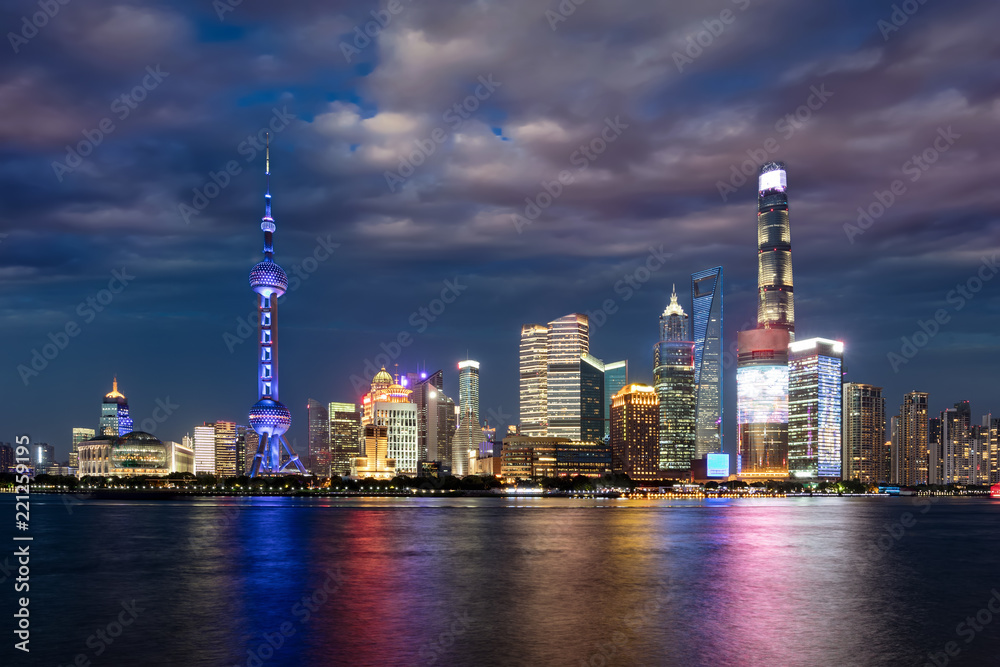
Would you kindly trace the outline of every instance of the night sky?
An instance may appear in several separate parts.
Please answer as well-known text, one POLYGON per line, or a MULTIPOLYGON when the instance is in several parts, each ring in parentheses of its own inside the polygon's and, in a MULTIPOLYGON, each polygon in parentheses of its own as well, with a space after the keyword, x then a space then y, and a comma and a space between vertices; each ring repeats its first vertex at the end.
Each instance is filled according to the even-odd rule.
MULTIPOLYGON (((246 274, 261 255, 265 160, 256 139, 270 126, 276 257, 296 285, 279 306, 281 398, 293 411, 292 443, 305 451, 307 399, 353 401, 360 395, 350 378, 405 333, 391 370, 445 369, 446 392, 458 399, 456 362, 468 355, 481 362, 481 415, 516 421, 519 327, 615 303, 603 326, 592 320, 591 352, 608 362, 627 357, 633 380, 650 382, 658 316, 674 284, 689 309, 691 272, 724 266, 726 348, 756 317, 756 189, 732 174, 770 158, 787 162, 798 338, 820 336, 845 340, 849 380, 884 385, 890 414, 909 390, 930 391, 932 413, 969 398, 975 417, 1000 408, 995 359, 1000 346, 1000 266, 1000 142, 1000 5, 994 1, 904 3, 912 16, 886 2, 709 1, 586 2, 286 2, 203 0, 135 4, 71 2, 29 28, 36 2, 5 3, 0 15, 9 51, 0 64, 0 133, 2 137, 0 273, 5 360, 1 441, 24 433, 56 445, 58 459, 67 459, 72 426, 97 427, 101 399, 116 373, 138 427, 161 401, 176 405, 154 434, 175 441, 204 420, 244 420, 255 399, 256 345, 237 324, 256 307, 246 274), (625 284, 654 252, 670 257, 634 290, 625 284), (35 375, 26 372, 51 335, 65 346, 35 375), (938 330, 902 356, 903 341, 938 314, 938 330), (458 296, 441 310, 433 301, 450 288, 458 296), (859 207, 877 214, 858 227, 859 207), (972 280, 967 297, 952 291, 972 280)), ((735 446, 735 368, 726 367, 726 450, 735 446)))

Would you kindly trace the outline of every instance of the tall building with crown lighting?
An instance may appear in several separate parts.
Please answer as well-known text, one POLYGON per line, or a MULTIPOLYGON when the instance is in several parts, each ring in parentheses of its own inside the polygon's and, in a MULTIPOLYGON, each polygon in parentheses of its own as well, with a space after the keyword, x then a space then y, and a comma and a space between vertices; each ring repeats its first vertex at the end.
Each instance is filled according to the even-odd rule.
MULTIPOLYGON (((411 401, 412 390, 404 386, 405 378, 401 381, 393 378, 383 367, 373 378, 370 393, 362 398, 362 422, 364 426, 372 425, 386 427, 387 458, 393 460, 395 472, 406 475, 415 475, 419 473, 418 414, 417 405, 411 401)), ((376 444, 379 440, 381 431, 372 431, 376 444)), ((376 454, 381 457, 381 450, 376 448, 376 454)), ((366 428, 366 443, 369 432, 366 428)))
POLYGON ((670 302, 660 316, 659 327, 660 340, 654 347, 654 385, 659 403, 659 469, 678 471, 689 470, 696 453, 696 408, 694 342, 688 339, 688 316, 679 304, 675 288, 672 293, 670 302))
POLYGON ((692 336, 694 343, 694 379, 696 390, 696 439, 695 456, 700 459, 706 454, 723 452, 723 268, 719 266, 691 274, 691 288, 692 336))
POLYGON ((789 345, 788 460, 790 476, 801 479, 832 481, 842 477, 842 435, 843 413, 842 406, 843 356, 844 346, 842 342, 819 338, 795 341, 789 345))
POLYGON ((612 408, 610 444, 613 471, 626 473, 632 480, 651 480, 659 478, 659 467, 660 453, 658 432, 659 426, 659 402, 654 388, 647 385, 631 384, 622 389, 613 397, 612 408))
POLYGON ((249 413, 249 424, 260 437, 258 447, 249 476, 254 477, 260 474, 276 474, 295 471, 306 473, 305 468, 284 436, 291 424, 291 412, 279 401, 279 388, 277 330, 278 300, 288 289, 288 279, 283 269, 274 261, 273 236, 276 226, 271 214, 271 197, 269 189, 269 137, 265 160, 265 170, 267 185, 265 196, 265 214, 260 225, 264 235, 263 260, 253 267, 249 276, 250 286, 258 296, 258 337, 257 372, 258 400, 249 413), (282 463, 283 451, 288 461, 282 463))
POLYGON ((133 422, 129 414, 129 409, 127 399, 118 389, 116 376, 113 381, 112 391, 105 395, 102 404, 100 423, 100 435, 120 437, 133 431, 133 422))
POLYGON ((790 232, 787 191, 787 178, 784 163, 770 162, 761 166, 758 182, 757 242, 758 250, 758 320, 756 329, 739 332, 737 346, 737 416, 738 440, 737 473, 746 478, 773 479, 788 477, 788 397, 789 386, 788 347, 795 337, 790 232))

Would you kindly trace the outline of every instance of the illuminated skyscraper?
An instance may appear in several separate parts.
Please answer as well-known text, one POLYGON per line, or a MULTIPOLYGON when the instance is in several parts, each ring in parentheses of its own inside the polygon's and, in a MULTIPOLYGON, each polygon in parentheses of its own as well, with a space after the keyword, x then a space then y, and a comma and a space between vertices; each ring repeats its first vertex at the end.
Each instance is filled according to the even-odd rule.
POLYGON ((214 474, 219 478, 234 477, 238 474, 237 457, 237 428, 235 422, 219 421, 214 424, 215 434, 215 452, 214 456, 215 464, 214 474))
POLYGON ((388 457, 394 461, 395 470, 401 474, 414 475, 419 472, 418 417, 419 413, 416 404, 411 401, 412 391, 391 376, 383 367, 373 378, 370 393, 362 397, 362 424, 366 426, 370 424, 387 427, 386 433, 388 457))
POLYGON ((388 456, 389 444, 388 425, 368 424, 364 426, 364 438, 363 455, 352 459, 351 475, 359 478, 390 479, 394 477, 397 472, 395 460, 388 456))
POLYGON ((660 340, 654 348, 654 382, 659 404, 659 469, 676 471, 689 470, 696 453, 696 409, 694 343, 688 339, 688 317, 678 302, 675 288, 669 302, 659 320, 660 340))
POLYGON ((472 360, 458 362, 459 380, 459 411, 460 415, 457 429, 452 442, 452 455, 451 466, 452 474, 459 476, 472 475, 471 462, 476 458, 482 438, 482 429, 479 419, 479 362, 472 360))
POLYGON ((789 472, 792 477, 817 480, 840 479, 842 472, 842 420, 843 342, 819 338, 814 338, 789 344, 788 462, 789 472))
MULTIPOLYGON (((79 443, 93 438, 96 434, 95 429, 83 428, 72 428, 72 443, 69 458, 69 463, 70 467, 78 467, 78 449, 79 443)), ((6 472, 1 465, 0 472, 6 472)))
POLYGON ((970 401, 962 401, 941 412, 940 423, 939 444, 943 467, 943 480, 931 483, 952 484, 963 484, 986 483, 976 481, 979 463, 972 433, 972 423, 970 401))
POLYGON ((361 439, 361 421, 362 415, 356 404, 334 402, 328 404, 331 463, 331 475, 345 476, 350 474, 351 460, 359 455, 361 439))
POLYGON ((215 460, 216 448, 215 424, 206 422, 203 425, 194 427, 194 433, 193 440, 195 456, 195 473, 216 474, 216 464, 215 460))
POLYGON ((264 233, 263 260, 253 267, 249 276, 250 287, 258 294, 258 401, 249 411, 249 424, 260 437, 258 448, 249 476, 254 477, 260 472, 272 474, 284 473, 291 465, 301 473, 307 472, 284 436, 291 425, 291 412, 279 400, 277 329, 277 310, 278 300, 287 290, 288 280, 284 271, 273 259, 273 234, 276 228, 271 212, 271 196, 269 190, 269 137, 265 161, 267 184, 265 199, 265 213, 260 227, 264 233), (287 462, 282 465, 282 449, 288 457, 287 462))
POLYGON ((761 167, 759 177, 758 200, 758 327, 764 329, 781 329, 789 332, 790 340, 794 340, 795 327, 789 214, 787 192, 787 179, 785 165, 780 162, 768 162, 761 167))
POLYGON ((882 394, 882 388, 867 384, 855 383, 848 383, 843 386, 844 395, 843 418, 843 479, 856 480, 869 484, 890 481, 890 463, 886 446, 885 400, 882 394))
POLYGON ((330 420, 327 407, 314 399, 309 398, 307 402, 309 455, 309 470, 315 475, 325 477, 330 476, 330 464, 331 460, 330 445, 330 420))
POLYGON ((926 484, 928 480, 928 393, 914 391, 905 395, 903 403, 900 409, 898 432, 898 484, 908 486, 926 484))
POLYGON ((756 329, 738 333, 737 384, 737 434, 738 440, 737 473, 743 477, 766 479, 781 479, 788 475, 788 355, 789 333, 781 329, 756 329))
POLYGON ((561 317, 549 323, 547 342, 548 349, 547 362, 547 435, 551 437, 564 437, 573 440, 581 440, 580 358, 589 351, 589 321, 586 315, 577 313, 561 317))
POLYGON ((600 360, 587 353, 582 355, 579 363, 580 403, 579 407, 580 423, 580 432, 579 441, 596 442, 603 439, 605 420, 605 364, 600 360))
POLYGON ((604 365, 604 436, 609 438, 610 434, 611 399, 619 390, 628 384, 628 364, 627 360, 616 361, 604 365))
POLYGON ((102 411, 100 421, 100 435, 113 436, 117 437, 125 435, 133 431, 133 422, 130 416, 126 397, 118 391, 116 376, 113 381, 113 390, 105 395, 102 405, 102 411))
POLYGON ((634 480, 651 480, 659 478, 659 439, 658 435, 659 413, 658 399, 654 388, 647 385, 631 384, 622 389, 613 397, 612 406, 610 445, 612 453, 612 467, 617 472, 623 472, 634 480))
POLYGON ((708 453, 722 452, 723 396, 723 270, 721 266, 691 274, 691 281, 694 353, 694 380, 696 388, 696 459, 708 453))
POLYGON ((527 324, 522 327, 520 345, 520 390, 519 394, 521 431, 524 435, 536 437, 544 436, 547 430, 547 376, 548 354, 548 326, 537 324, 527 324))

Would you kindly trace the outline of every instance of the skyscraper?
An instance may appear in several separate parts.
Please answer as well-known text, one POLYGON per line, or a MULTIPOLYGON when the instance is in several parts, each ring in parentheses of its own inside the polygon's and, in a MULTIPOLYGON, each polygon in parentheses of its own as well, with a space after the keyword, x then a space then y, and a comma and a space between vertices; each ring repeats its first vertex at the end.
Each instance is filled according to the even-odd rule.
POLYGON ((328 405, 330 439, 329 448, 331 455, 331 475, 345 476, 350 474, 351 460, 359 455, 361 439, 361 412, 355 403, 345 403, 333 402, 328 405))
POLYGON ((737 473, 745 478, 776 479, 786 477, 788 473, 788 356, 789 333, 781 329, 756 329, 738 333, 737 384, 737 432, 738 442, 737 473))
POLYGON ((659 468, 676 471, 689 470, 696 453, 696 408, 694 342, 688 340, 688 317, 678 302, 675 288, 669 302, 659 319, 660 341, 654 346, 654 384, 659 403, 659 468))
POLYGON ((628 384, 628 364, 627 360, 616 361, 604 365, 604 420, 605 424, 604 429, 604 436, 609 437, 610 433, 611 399, 619 390, 628 384))
POLYGON ((899 455, 898 466, 899 484, 906 486, 926 484, 928 479, 928 393, 914 391, 905 395, 899 416, 898 449, 899 455))
POLYGON ((581 440, 580 358, 589 351, 589 321, 587 315, 576 313, 561 317, 549 323, 547 342, 547 376, 546 380, 547 418, 547 435, 551 437, 564 437, 573 440, 581 440))
POLYGON ((325 477, 330 476, 330 464, 331 460, 330 447, 330 419, 327 407, 314 399, 307 399, 309 463, 308 469, 315 475, 325 477))
POLYGON ((548 326, 537 324, 527 324, 522 327, 520 345, 520 389, 519 394, 521 431, 524 435, 536 437, 544 436, 547 431, 547 377, 548 355, 548 326))
POLYGON ((102 405, 102 409, 100 421, 100 434, 117 437, 125 435, 133 431, 133 423, 130 416, 126 397, 118 391, 116 376, 113 381, 113 390, 105 395, 102 405))
POLYGON ((217 421, 214 426, 215 448, 214 458, 215 462, 214 474, 219 478, 234 477, 238 474, 237 459, 237 430, 235 422, 217 421))
POLYGON ((654 388, 647 385, 631 384, 622 389, 613 397, 612 408, 610 445, 612 452, 612 467, 617 472, 623 472, 634 480, 651 480, 659 478, 659 439, 658 435, 659 415, 658 399, 654 388))
POLYGON ((254 478, 259 472, 275 474, 285 472, 289 466, 293 466, 301 473, 305 473, 304 467, 284 436, 290 427, 291 417, 290 410, 279 401, 277 327, 277 310, 278 300, 288 289, 288 279, 283 269, 273 261, 273 233, 276 228, 271 212, 271 196, 269 190, 269 136, 265 161, 267 187, 265 197, 265 213, 260 227, 264 233, 263 260, 253 267, 249 276, 250 287, 258 294, 258 401, 249 411, 249 424, 260 437, 257 451, 249 476, 254 478), (282 448, 288 457, 287 463, 282 464, 282 448))
POLYGON ((696 388, 696 459, 708 453, 718 453, 722 451, 723 398, 723 270, 721 266, 691 274, 691 282, 694 352, 694 380, 696 388))
POLYGON ((930 418, 928 429, 928 484, 945 484, 945 465, 942 418, 930 418))
POLYGON ((479 419, 479 362, 472 360, 458 362, 459 380, 459 417, 458 426, 452 441, 451 471, 455 476, 472 475, 471 462, 477 455, 482 437, 482 429, 479 419))
POLYGON ((830 480, 840 478, 842 473, 842 419, 843 342, 819 338, 794 342, 789 345, 788 462, 790 475, 797 478, 830 480))
MULTIPOLYGON (((70 467, 78 467, 78 449, 79 443, 93 438, 96 434, 95 429, 77 427, 72 429, 72 443, 69 458, 69 463, 70 467)), ((4 472, 0 466, 0 471, 4 472)))
POLYGON ((605 364, 600 360, 587 353, 581 356, 579 363, 580 391, 580 403, 579 407, 580 421, 580 432, 579 441, 596 442, 603 439, 605 420, 605 368, 605 364))
POLYGON ((844 395, 843 418, 843 450, 844 454, 843 477, 849 480, 855 479, 868 484, 890 481, 890 459, 886 456, 888 452, 886 447, 885 400, 882 394, 882 388, 868 384, 856 383, 848 383, 843 386, 844 395))
POLYGON ((943 466, 943 481, 936 483, 953 484, 974 484, 978 467, 978 458, 972 435, 972 424, 970 401, 961 401, 941 413, 940 422, 940 441, 943 466))
POLYGON ((203 425, 194 427, 194 437, 193 435, 195 458, 195 474, 202 473, 216 475, 216 464, 215 459, 216 447, 215 424, 206 422, 203 425))
POLYGON ((781 329, 789 332, 790 340, 794 340, 795 327, 789 214, 787 192, 787 178, 784 162, 770 162, 762 165, 759 175, 758 202, 758 327, 764 329, 781 329))
POLYGON ((473 421, 477 424, 479 423, 479 371, 480 365, 478 361, 470 360, 458 361, 459 381, 459 405, 462 413, 470 413, 473 421))
POLYGON ((412 391, 401 384, 399 380, 392 377, 383 367, 373 378, 370 393, 362 397, 362 424, 366 426, 370 424, 387 427, 386 435, 388 458, 393 460, 395 470, 401 474, 414 475, 419 471, 418 423, 418 412, 417 405, 411 401, 412 391))

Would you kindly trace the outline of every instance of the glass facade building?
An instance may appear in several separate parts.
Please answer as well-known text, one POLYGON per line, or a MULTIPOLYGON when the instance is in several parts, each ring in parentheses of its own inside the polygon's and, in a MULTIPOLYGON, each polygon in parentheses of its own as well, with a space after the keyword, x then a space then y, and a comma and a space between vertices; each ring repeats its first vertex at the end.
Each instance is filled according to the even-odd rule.
POLYGON ((580 371, 581 357, 589 352, 589 321, 586 315, 577 313, 564 316, 549 323, 547 342, 547 377, 546 404, 547 436, 562 437, 574 440, 581 440, 581 393, 580 371))
POLYGON ((102 409, 100 421, 100 435, 105 435, 117 437, 125 435, 133 431, 133 422, 129 414, 129 409, 126 397, 118 391, 117 379, 114 378, 112 391, 105 395, 102 405, 102 409))
POLYGON ((237 469, 237 430, 235 422, 219 421, 214 424, 215 451, 214 455, 215 467, 214 473, 218 478, 234 477, 238 474, 237 469))
POLYGON ((722 452, 723 396, 723 270, 721 266, 691 274, 691 306, 694 348, 694 379, 696 390, 695 408, 696 414, 696 459, 708 453, 722 452))
POLYGON ((361 412, 356 404, 348 403, 330 402, 328 406, 330 440, 329 445, 331 456, 331 475, 346 476, 350 474, 352 459, 359 455, 361 443, 361 412))
POLYGON ((688 340, 688 316, 679 304, 675 289, 670 302, 659 319, 660 340, 654 348, 654 383, 659 403, 659 468, 666 470, 689 470, 696 453, 696 408, 694 342, 688 340))
POLYGON ((578 440, 596 442, 603 439, 605 419, 604 413, 605 399, 605 366, 602 361, 589 354, 583 354, 579 361, 580 397, 579 413, 580 417, 580 435, 578 440))
POLYGON ((204 423, 203 425, 194 427, 195 474, 202 473, 214 475, 216 471, 215 454, 216 450, 215 441, 215 425, 211 423, 204 423))
POLYGON ((315 475, 326 477, 330 476, 330 420, 327 406, 322 405, 319 401, 309 398, 307 402, 308 436, 308 453, 309 459, 307 468, 315 475))
POLYGON ((604 369, 604 394, 605 398, 604 403, 604 437, 610 437, 610 429, 611 399, 619 390, 628 384, 628 364, 627 359, 615 362, 605 364, 604 369))
POLYGON ((789 214, 787 192, 787 179, 785 165, 780 162, 770 162, 762 165, 759 173, 758 202, 758 327, 766 329, 781 329, 789 332, 790 340, 794 340, 795 327, 789 214))
POLYGON ((814 338, 789 344, 788 459, 789 473, 792 477, 817 480, 839 479, 842 474, 842 406, 843 342, 819 338, 814 338))
POLYGON ((886 447, 885 400, 882 394, 882 387, 859 383, 847 383, 843 387, 843 478, 870 484, 890 481, 890 461, 886 447))
POLYGON ((789 333, 780 329, 756 329, 739 333, 737 369, 737 418, 738 440, 737 473, 743 477, 766 479, 780 479, 788 476, 788 355, 789 333))

